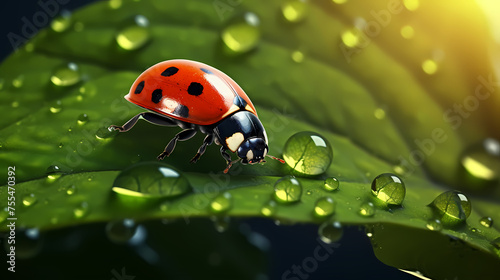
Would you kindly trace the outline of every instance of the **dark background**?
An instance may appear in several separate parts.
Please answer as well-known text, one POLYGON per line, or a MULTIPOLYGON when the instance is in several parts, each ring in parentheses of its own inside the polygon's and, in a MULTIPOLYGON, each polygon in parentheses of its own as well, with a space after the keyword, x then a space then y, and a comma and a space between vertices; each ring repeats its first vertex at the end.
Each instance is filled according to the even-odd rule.
MULTIPOLYGON (((43 245, 43 250, 31 259, 22 260, 18 259, 16 263, 16 273, 17 279, 24 279, 34 276, 38 279, 56 279, 64 269, 57 266, 67 266, 64 261, 76 261, 74 270, 78 268, 87 273, 95 270, 94 279, 111 279, 115 276, 109 271, 114 267, 119 271, 121 267, 126 267, 127 274, 136 276, 135 279, 149 279, 150 274, 141 275, 141 271, 154 271, 160 274, 158 278, 166 278, 170 274, 157 267, 150 267, 136 252, 125 245, 119 246, 112 244, 105 239, 104 224, 88 226, 82 226, 53 233, 46 233, 46 237, 52 235, 78 236, 80 245, 75 248, 60 249, 55 251, 46 247, 57 246, 57 240, 48 241, 43 245), (109 259, 110 256, 116 256, 117 252, 121 257, 117 259, 109 259)), ((291 274, 287 279, 411 279, 415 278, 392 267, 386 266, 376 259, 373 253, 371 245, 362 227, 349 227, 344 229, 344 237, 339 241, 340 245, 327 260, 318 263, 318 269, 306 277, 301 278, 297 275, 291 274)), ((282 274, 294 265, 301 265, 303 260, 313 255, 314 249, 318 246, 316 225, 275 226, 271 220, 255 218, 230 222, 234 228, 242 223, 247 225, 254 231, 266 237, 271 243, 270 249, 267 253, 270 260, 269 279, 282 279, 282 274)), ((34 14, 42 9, 35 0, 22 0, 20 1, 0 1, 0 35, 1 41, 0 62, 15 51, 8 38, 9 31, 22 36, 23 16, 31 22, 34 14)), ((60 5, 64 9, 71 11, 95 1, 83 0, 59 0, 68 4, 60 5)), ((5 253, 2 246, 0 259, 2 263, 0 275, 5 275, 9 278, 1 276, 0 279, 13 279, 11 273, 6 274, 5 253)), ((63 279, 80 279, 76 270, 75 273, 63 279)), ((168 238, 173 238, 166 232, 161 234, 168 238)), ((197 269, 197 263, 192 263, 192 269, 197 269)), ((162 268, 168 267, 168 263, 161 263, 162 268)), ((188 242, 180 237, 176 237, 181 242, 188 242)), ((215 231, 210 226, 207 231, 215 231)), ((206 279, 210 279, 210 275, 206 275, 206 279)), ((200 232, 200 237, 205 233, 200 232)), ((221 234, 221 240, 225 237, 221 234)), ((46 2, 51 0, 40 0, 46 2)), ((44 238, 50 240, 54 238, 44 238)), ((21 231, 18 236, 22 235, 21 231)))

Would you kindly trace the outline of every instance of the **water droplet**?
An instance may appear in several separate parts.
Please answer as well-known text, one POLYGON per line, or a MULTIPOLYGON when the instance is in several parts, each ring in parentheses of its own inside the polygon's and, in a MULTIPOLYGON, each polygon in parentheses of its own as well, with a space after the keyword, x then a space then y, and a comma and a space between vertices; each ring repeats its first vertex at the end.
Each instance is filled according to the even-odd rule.
POLYGON ((328 197, 322 197, 317 200, 315 204, 314 210, 314 214, 319 217, 325 217, 334 214, 336 208, 336 204, 332 198, 328 197))
POLYGON ((490 243, 497 249, 500 250, 500 237, 499 237, 495 239, 490 243))
POLYGON ((168 165, 157 162, 141 162, 124 169, 115 179, 112 190, 119 194, 135 197, 148 197, 152 198, 171 197, 176 197, 190 191, 191 187, 189 182, 179 171, 168 165))
POLYGON ((53 84, 57 86, 64 87, 71 86, 79 82, 81 78, 81 77, 77 64, 71 62, 69 63, 64 65, 56 68, 53 70, 52 75, 50 79, 53 84))
POLYGON ((49 111, 54 114, 59 113, 62 109, 62 102, 59 100, 58 100, 52 104, 49 108, 49 111))
POLYGON ((71 185, 67 187, 65 191, 67 195, 71 196, 72 195, 76 193, 76 187, 75 185, 71 185))
POLYGON ((329 221, 324 223, 319 227, 318 232, 320 239, 324 242, 328 244, 339 241, 342 237, 343 233, 343 229, 341 223, 337 221, 333 222, 329 221))
POLYGON ((122 29, 116 36, 116 41, 119 46, 124 49, 129 51, 138 49, 142 47, 151 40, 151 35, 149 29, 149 21, 144 15, 138 15, 134 17, 133 24, 122 29))
POLYGON ((307 190, 306 193, 306 195, 312 195, 313 191, 311 190, 307 190))
POLYGON ((261 33, 259 29, 260 21, 257 15, 248 11, 241 16, 236 17, 229 21, 227 25, 222 32, 221 35, 222 40, 229 50, 237 54, 240 54, 248 52, 256 47, 260 39, 261 33))
POLYGON ((480 224, 485 227, 489 228, 493 226, 493 219, 490 217, 484 217, 480 219, 480 224))
POLYGON ((293 61, 297 63, 299 63, 303 62, 304 58, 304 54, 300 51, 294 51, 291 56, 293 61))
POLYGON ((297 179, 290 175, 286 175, 278 180, 274 185, 274 197, 277 202, 284 203, 290 203, 299 201, 301 197, 302 192, 302 188, 300 183, 297 179))
POLYGON ((448 191, 441 194, 437 197, 434 200, 429 206, 436 210, 439 217, 442 223, 446 225, 453 225, 461 223, 465 221, 469 216, 471 212, 471 204, 468 198, 462 193, 458 191, 448 191))
POLYGON ((435 74, 438 70, 438 62, 432 59, 427 59, 423 61, 421 66, 422 68, 422 69, 426 74, 431 75, 435 74))
POLYGON ((212 212, 217 213, 222 213, 228 211, 232 206, 232 195, 228 192, 223 192, 214 197, 210 203, 210 208, 212 212))
POLYGON ((34 193, 31 193, 31 194, 24 196, 22 201, 24 206, 28 207, 34 205, 37 201, 38 200, 34 193))
POLYGON ((84 217, 88 214, 89 210, 89 208, 88 203, 84 201, 85 202, 81 202, 75 209, 74 207, 73 213, 75 218, 79 219, 84 217))
POLYGON ((339 189, 339 183, 338 179, 334 177, 330 177, 325 180, 323 185, 323 189, 330 192, 333 191, 335 191, 339 189))
POLYGON ((372 194, 386 204, 397 205, 401 205, 405 197, 406 191, 405 185, 401 179, 397 175, 389 173, 383 173, 374 179, 371 186, 372 194))
POLYGON ((24 80, 24 75, 20 75, 17 77, 13 80, 12 79, 12 84, 15 88, 19 88, 23 86, 24 80))
POLYGON ((402 27, 400 31, 401 36, 405 39, 410 39, 414 37, 414 29, 413 27, 409 25, 406 25, 402 27))
POLYGON ((309 6, 308 5, 307 0, 287 0, 282 4, 281 9, 283 15, 286 20, 290 22, 298 22, 304 19, 308 11, 309 6))
POLYGON ((71 13, 66 10, 61 11, 61 15, 53 20, 50 25, 51 25, 51 29, 55 31, 60 33, 65 31, 70 27, 72 22, 71 17, 71 13))
POLYGON ((374 110, 374 115, 376 119, 380 120, 384 119, 386 115, 385 111, 381 108, 378 108, 374 110))
POLYGON ((96 138, 100 140, 107 140, 112 138, 118 134, 118 131, 109 129, 108 127, 100 127, 96 132, 96 138))
POLYGON ((60 149, 64 147, 64 144, 63 143, 59 143, 58 148, 60 148, 60 149))
POLYGON ((349 0, 332 0, 333 3, 338 4, 343 4, 347 2, 349 0))
POLYGON ((363 31, 355 27, 351 27, 353 28, 346 29, 343 33, 342 31, 341 38, 342 42, 346 47, 351 48, 355 48, 361 45, 362 41, 364 37, 363 31))
POLYGON ((38 254, 42 246, 43 242, 43 237, 40 232, 38 228, 29 228, 22 230, 16 234, 16 242, 15 246, 16 250, 16 257, 23 259, 27 259, 32 258, 38 254))
POLYGON ((408 9, 410 11, 414 11, 418 9, 420 5, 420 1, 418 0, 403 0, 403 3, 406 9, 408 9))
POLYGON ((497 139, 487 138, 480 143, 472 146, 463 153, 461 159, 461 164, 463 168, 465 184, 468 188, 476 190, 495 185, 500 179, 500 144, 497 139))
POLYGON ((426 225, 427 228, 433 231, 441 231, 442 229, 442 225, 440 220, 438 219, 432 219, 428 221, 426 225))
POLYGON ((122 219, 121 220, 117 220, 107 223, 105 230, 107 236, 110 241, 116 244, 124 244, 130 241, 130 240, 136 233, 138 226, 133 219, 122 219))
POLYGON ((284 147, 283 155, 285 162, 299 174, 308 175, 317 175, 325 172, 331 164, 333 157, 332 149, 330 144, 327 139, 316 133, 307 131, 303 131, 295 134, 289 138, 284 147))
POLYGON ((359 209, 359 214, 366 217, 370 217, 374 216, 376 210, 374 204, 371 202, 366 202, 362 203, 359 209))
POLYGON ((261 214, 267 217, 270 217, 275 215, 277 211, 277 205, 275 201, 273 200, 271 200, 262 206, 261 210, 261 214))
POLYGON ((87 123, 89 119, 87 114, 83 113, 84 114, 80 114, 78 117, 77 122, 79 125, 82 125, 86 123, 86 121, 87 123))
POLYGON ((68 130, 68 132, 72 132, 72 127, 69 127, 68 130))
POLYGON ((52 182, 60 178, 63 173, 63 169, 56 165, 52 165, 48 167, 46 171, 47 176, 47 180, 50 182, 52 182))

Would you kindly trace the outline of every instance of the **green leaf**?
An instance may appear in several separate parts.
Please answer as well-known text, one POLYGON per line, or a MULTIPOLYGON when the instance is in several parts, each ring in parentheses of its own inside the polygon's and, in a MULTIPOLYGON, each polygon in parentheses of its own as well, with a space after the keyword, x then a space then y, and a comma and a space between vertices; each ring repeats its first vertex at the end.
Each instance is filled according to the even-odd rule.
MULTIPOLYGON (((469 148, 488 137, 500 138, 493 121, 498 119, 500 99, 492 94, 499 87, 494 81, 490 87, 483 81, 496 80, 485 48, 491 40, 486 32, 482 13, 473 1, 454 5, 451 1, 423 2, 416 11, 410 11, 399 2, 371 1, 360 6, 350 2, 340 5, 327 1, 308 1, 303 21, 292 23, 282 18, 280 1, 166 1, 126 1, 117 8, 106 1, 97 2, 74 13, 66 30, 60 32, 47 28, 0 65, 0 110, 7 112, 0 122, 1 166, 15 166, 16 196, 16 214, 20 226, 45 230, 130 217, 138 221, 149 219, 211 217, 210 201, 224 190, 232 195, 231 209, 225 215, 239 217, 262 216, 261 208, 273 199, 273 185, 281 177, 292 173, 290 168, 274 160, 258 166, 234 166, 228 175, 222 174, 225 164, 216 147, 210 147, 197 164, 188 163, 202 142, 202 135, 178 144, 173 154, 164 161, 182 172, 194 190, 178 198, 156 199, 118 195, 110 190, 120 171, 138 162, 152 162, 178 130, 162 128, 141 121, 129 132, 104 138, 100 134, 111 124, 121 125, 134 115, 144 110, 123 100, 136 77, 146 68, 162 60, 184 58, 204 62, 226 72, 243 87, 254 103, 269 136, 270 154, 281 157, 286 140, 298 131, 320 132, 331 144, 335 159, 324 175, 298 178, 304 190, 300 202, 287 205, 279 204, 271 218, 290 223, 321 223, 331 218, 346 225, 388 226, 379 237, 380 242, 399 238, 402 232, 412 234, 422 246, 411 246, 412 254, 401 256, 396 250, 411 242, 400 242, 399 247, 375 251, 382 260, 399 268, 417 270, 431 277, 444 278, 467 273, 493 273, 495 265, 460 266, 481 258, 486 264, 499 264, 498 251, 489 243, 500 235, 500 227, 495 223, 488 229, 478 222, 484 215, 500 222, 500 189, 497 181, 480 191, 489 193, 489 198, 474 195, 477 178, 468 179, 460 161, 469 148), (472 200, 472 212, 465 224, 430 233, 426 226, 435 213, 428 205, 443 191, 456 188, 464 190, 472 200), (377 207, 373 217, 359 215, 361 204, 374 201, 369 185, 378 174, 398 171, 406 186, 406 198, 400 208, 377 207), (223 28, 240 20, 246 11, 258 16, 261 35, 256 48, 246 53, 231 53, 220 38, 223 28), (318 218, 313 213, 315 201, 328 196, 337 204, 333 217, 318 218), (369 29, 353 32, 361 35, 355 48, 347 48, 341 38, 344 33, 352 30, 358 18, 364 18, 369 29), (430 255, 444 260, 454 249, 464 256, 449 261, 457 268, 438 272, 441 265, 426 259, 430 255), (117 35, 133 31, 140 48, 128 51, 117 44, 117 35), (323 189, 323 181, 332 175, 340 180, 339 191, 328 192, 323 189), (438 70, 430 75, 422 71, 422 63, 430 58, 438 70), (400 35, 402 26, 411 26, 416 34, 409 41, 400 35), (138 13, 150 21, 147 28, 133 22, 138 13), (460 246, 446 246, 447 235, 464 241, 460 246), (476 95, 479 85, 490 94, 483 100, 476 95), (54 76, 71 84, 63 86, 54 84, 54 76), (60 173, 46 175, 55 165, 60 173), (440 249, 430 250, 431 244, 440 244, 440 249), (472 109, 472 98, 480 104, 472 109), (460 20, 467 13, 468 21, 460 20)), ((1 206, 6 204, 9 191, 6 185, 0 189, 1 206)), ((8 212, 1 212, 2 224, 7 223, 8 212)), ((6 170, 1 176, 3 183, 8 181, 6 170)))

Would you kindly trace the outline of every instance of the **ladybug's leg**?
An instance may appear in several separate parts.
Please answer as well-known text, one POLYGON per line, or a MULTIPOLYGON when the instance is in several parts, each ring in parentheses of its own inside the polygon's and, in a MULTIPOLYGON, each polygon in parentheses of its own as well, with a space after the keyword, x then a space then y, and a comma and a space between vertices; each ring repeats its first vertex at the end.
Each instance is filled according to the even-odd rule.
POLYGON ((170 155, 173 151, 176 145, 177 141, 183 141, 187 140, 191 138, 195 135, 197 131, 194 129, 185 129, 175 135, 173 139, 169 142, 162 153, 157 157, 159 160, 163 160, 165 157, 170 155))
POLYGON ((231 157, 227 152, 227 148, 223 147, 221 147, 220 151, 222 156, 226 161, 227 165, 226 170, 225 168, 224 173, 228 173, 229 170, 233 164, 234 163, 238 162, 240 159, 235 160, 233 161, 232 162, 231 157))
POLYGON ((131 129, 137 122, 141 117, 151 123, 164 126, 177 126, 177 124, 173 121, 168 118, 163 117, 159 115, 149 112, 143 112, 133 117, 122 126, 111 125, 109 128, 111 129, 118 130, 121 132, 125 132, 131 129))
POLYGON ((196 163, 200 157, 204 154, 205 151, 207 146, 212 144, 213 142, 213 134, 208 134, 205 138, 203 142, 203 143, 198 150, 197 154, 192 158, 190 162, 192 163, 196 163))

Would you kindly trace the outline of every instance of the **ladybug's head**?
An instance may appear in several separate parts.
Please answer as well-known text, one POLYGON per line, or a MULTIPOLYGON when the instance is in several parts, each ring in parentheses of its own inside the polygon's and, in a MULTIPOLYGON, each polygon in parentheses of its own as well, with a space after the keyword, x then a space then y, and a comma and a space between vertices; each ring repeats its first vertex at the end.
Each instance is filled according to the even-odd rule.
POLYGON ((251 137, 253 138, 246 139, 239 147, 237 151, 238 156, 241 160, 242 164, 248 164, 248 163, 252 164, 261 163, 265 162, 264 158, 266 157, 268 151, 268 147, 265 140, 263 138, 255 137, 251 137))

